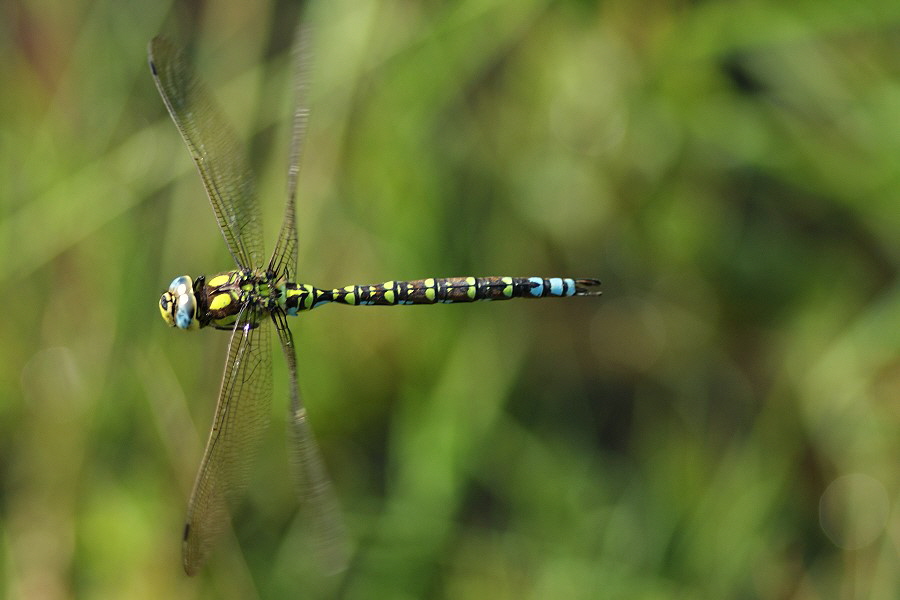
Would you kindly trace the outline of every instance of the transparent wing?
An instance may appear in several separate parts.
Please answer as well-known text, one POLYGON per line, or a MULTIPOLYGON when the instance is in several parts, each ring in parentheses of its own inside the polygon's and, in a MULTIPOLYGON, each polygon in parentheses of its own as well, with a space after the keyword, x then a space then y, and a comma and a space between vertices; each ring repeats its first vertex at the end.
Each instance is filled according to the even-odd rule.
POLYGON ((287 188, 287 200, 282 225, 274 251, 269 264, 269 271, 290 281, 296 281, 297 251, 297 233, 295 223, 295 205, 297 185, 309 116, 308 99, 308 87, 311 40, 310 28, 302 25, 298 28, 293 50, 293 64, 295 88, 287 188))
MULTIPOLYGON (((294 343, 283 312, 275 311, 272 315, 289 370, 290 402, 289 415, 292 463, 295 469, 299 496, 311 520, 317 553, 327 572, 335 573, 346 568, 349 550, 348 539, 335 494, 310 427, 299 391, 294 343)), ((297 31, 293 51, 295 92, 285 212, 277 242, 268 269, 278 277, 296 282, 297 250, 297 234, 295 220, 295 204, 298 179, 309 115, 308 102, 308 76, 310 60, 310 29, 302 24, 297 31)))
POLYGON ((291 430, 291 448, 292 462, 295 469, 299 497, 311 520, 315 546, 323 568, 329 573, 336 573, 346 568, 349 554, 349 540, 330 478, 327 473, 312 431, 309 425, 298 387, 296 358, 293 340, 283 312, 277 311, 272 316, 288 366, 290 393, 289 421, 291 430))
POLYGON ((255 193, 254 179, 241 146, 235 134, 214 102, 207 88, 196 76, 180 50, 164 38, 159 36, 151 40, 148 49, 150 67, 159 92, 171 116, 183 138, 199 171, 226 243, 236 263, 242 268, 255 268, 261 266, 263 258, 261 215, 255 193))
POLYGON ((189 504, 183 539, 183 562, 185 570, 189 575, 195 574, 205 561, 211 546, 229 521, 228 509, 245 488, 257 445, 268 424, 272 389, 270 329, 265 319, 255 328, 250 324, 260 316, 247 314, 249 309, 245 306, 231 335, 226 365, 210 434, 189 504))

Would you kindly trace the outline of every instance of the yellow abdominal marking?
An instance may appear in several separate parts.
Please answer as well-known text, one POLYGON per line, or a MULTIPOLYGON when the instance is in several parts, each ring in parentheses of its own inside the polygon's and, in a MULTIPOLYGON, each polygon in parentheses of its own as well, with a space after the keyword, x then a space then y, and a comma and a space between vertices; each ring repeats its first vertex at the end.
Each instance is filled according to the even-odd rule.
POLYGON ((473 277, 467 277, 466 282, 469 286, 466 293, 469 298, 474 300, 477 291, 476 286, 476 279, 473 277))

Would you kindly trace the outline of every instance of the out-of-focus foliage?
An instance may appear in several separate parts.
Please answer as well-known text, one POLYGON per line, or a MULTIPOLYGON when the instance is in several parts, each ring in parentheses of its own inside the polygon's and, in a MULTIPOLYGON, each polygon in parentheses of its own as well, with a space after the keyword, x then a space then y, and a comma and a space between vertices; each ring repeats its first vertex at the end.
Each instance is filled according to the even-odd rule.
MULTIPOLYGON (((312 126, 299 187, 300 269, 305 281, 322 285, 470 274, 599 276, 605 282, 601 299, 385 309, 329 307, 293 321, 309 412, 338 491, 356 551, 349 571, 331 578, 320 573, 288 474, 281 402, 234 529, 199 577, 189 580, 180 569, 180 529, 224 360, 225 334, 170 332, 158 317, 157 296, 175 275, 220 271, 232 267, 190 159, 155 90, 144 58, 146 42, 160 31, 184 45, 248 146, 272 244, 283 205, 290 91, 288 49, 301 9, 289 3, 23 2, 0 8, 0 272, 6 307, 0 349, 0 580, 9 598, 596 598, 897 598, 900 594, 900 285, 900 5, 895 2, 617 2, 514 0, 317 2, 304 10, 313 32, 312 126)), ((285 370, 276 353, 276 399, 286 399, 285 370)))

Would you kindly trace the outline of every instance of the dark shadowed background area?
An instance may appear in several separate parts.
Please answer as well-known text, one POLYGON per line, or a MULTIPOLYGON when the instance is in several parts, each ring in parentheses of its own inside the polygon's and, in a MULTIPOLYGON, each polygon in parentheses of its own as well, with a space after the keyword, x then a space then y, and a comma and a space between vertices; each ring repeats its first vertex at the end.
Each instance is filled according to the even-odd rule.
POLYGON ((898 598, 900 590, 900 3, 884 1, 676 2, 339 0, 313 3, 302 12, 313 31, 312 118, 301 177, 298 211, 301 279, 320 286, 456 275, 570 275, 602 278, 602 298, 395 308, 326 307, 293 320, 302 389, 351 534, 354 558, 344 575, 323 576, 292 486, 285 446, 286 368, 276 352, 273 421, 233 527, 198 578, 186 578, 181 567, 180 531, 222 372, 227 335, 213 330, 185 335, 167 328, 157 314, 158 296, 175 275, 218 272, 233 266, 187 151, 157 94, 146 63, 146 42, 159 32, 182 44, 246 144, 257 175, 269 249, 273 245, 284 201, 291 88, 287 57, 301 6, 284 2, 24 1, 0 8, 0 272, 6 309, 0 341, 0 594, 12 598, 531 598, 898 598))

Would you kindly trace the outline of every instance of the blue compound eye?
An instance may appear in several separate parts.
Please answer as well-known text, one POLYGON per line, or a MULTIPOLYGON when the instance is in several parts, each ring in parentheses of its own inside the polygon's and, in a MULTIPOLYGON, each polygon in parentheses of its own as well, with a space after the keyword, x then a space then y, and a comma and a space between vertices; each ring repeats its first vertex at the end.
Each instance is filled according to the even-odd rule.
POLYGON ((197 328, 197 323, 195 319, 196 311, 196 299, 194 295, 192 278, 186 276, 180 276, 173 280, 167 291, 162 294, 159 303, 160 314, 169 326, 187 330, 197 328))

